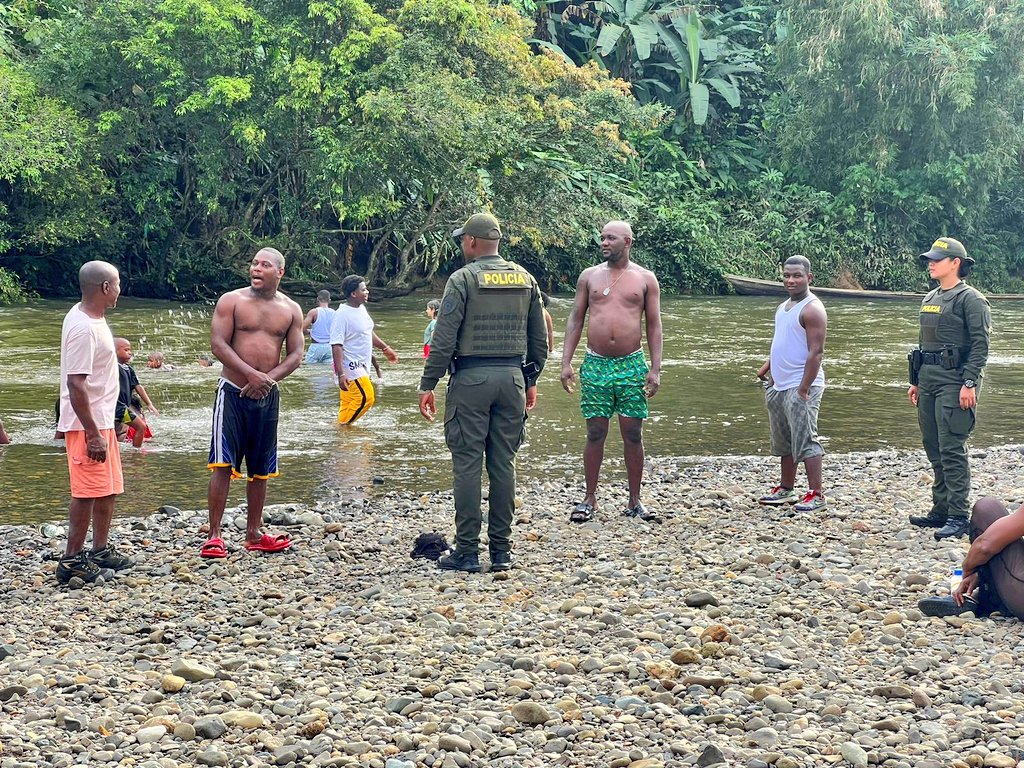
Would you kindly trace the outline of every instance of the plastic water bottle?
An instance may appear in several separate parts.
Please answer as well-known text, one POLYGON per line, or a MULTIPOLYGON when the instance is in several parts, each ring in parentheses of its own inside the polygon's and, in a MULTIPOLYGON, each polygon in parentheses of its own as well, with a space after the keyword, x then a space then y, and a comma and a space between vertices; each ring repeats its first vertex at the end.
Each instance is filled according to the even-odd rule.
POLYGON ((961 567, 957 566, 952 569, 949 581, 950 594, 952 594, 959 585, 963 577, 963 572, 961 567))

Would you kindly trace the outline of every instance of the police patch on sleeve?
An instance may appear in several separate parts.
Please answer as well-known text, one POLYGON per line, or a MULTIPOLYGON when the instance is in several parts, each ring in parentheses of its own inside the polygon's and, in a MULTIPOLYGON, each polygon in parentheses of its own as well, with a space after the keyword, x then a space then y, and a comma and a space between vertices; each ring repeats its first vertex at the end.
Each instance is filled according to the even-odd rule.
POLYGON ((482 289, 526 289, 530 287, 529 275, 523 271, 500 270, 485 270, 477 274, 478 287, 482 289))
POLYGON ((458 302, 456 298, 452 296, 448 296, 443 299, 440 314, 450 314, 457 308, 458 302))

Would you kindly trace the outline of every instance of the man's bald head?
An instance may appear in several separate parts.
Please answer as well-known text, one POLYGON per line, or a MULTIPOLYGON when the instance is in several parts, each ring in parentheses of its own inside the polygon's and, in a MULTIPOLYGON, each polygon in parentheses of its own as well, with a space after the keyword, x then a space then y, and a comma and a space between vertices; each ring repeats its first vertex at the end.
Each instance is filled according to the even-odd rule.
POLYGON ((268 259, 272 261, 278 269, 284 269, 285 265, 285 257, 281 252, 273 248, 267 247, 257 252, 254 258, 257 259, 268 259))
POLYGON ((600 238, 602 255, 611 265, 628 258, 631 245, 633 241, 633 232, 631 226, 628 222, 616 220, 607 223, 602 229, 600 238))
POLYGON ((631 226, 628 222, 620 220, 615 220, 607 223, 601 232, 609 231, 617 234, 632 241, 634 237, 633 231, 631 226))
POLYGON ((117 268, 105 261, 95 260, 83 264, 79 271, 79 282, 83 295, 89 292, 96 292, 104 283, 117 279, 119 275, 117 268))

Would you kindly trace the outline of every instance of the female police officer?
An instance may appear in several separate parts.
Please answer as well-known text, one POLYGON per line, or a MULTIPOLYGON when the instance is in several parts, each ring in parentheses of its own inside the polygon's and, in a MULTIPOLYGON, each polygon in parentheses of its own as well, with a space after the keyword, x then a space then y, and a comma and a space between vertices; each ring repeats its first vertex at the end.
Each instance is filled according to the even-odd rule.
POLYGON ((935 241, 930 250, 919 256, 927 265, 930 277, 940 285, 925 296, 920 313, 919 349, 911 353, 911 385, 907 393, 911 403, 917 407, 924 448, 933 469, 932 508, 927 515, 910 517, 911 524, 937 528, 935 540, 965 535, 969 528, 969 507, 970 475, 966 442, 975 425, 977 396, 988 355, 991 324, 989 303, 981 293, 963 282, 974 264, 961 243, 953 238, 943 237, 935 241))

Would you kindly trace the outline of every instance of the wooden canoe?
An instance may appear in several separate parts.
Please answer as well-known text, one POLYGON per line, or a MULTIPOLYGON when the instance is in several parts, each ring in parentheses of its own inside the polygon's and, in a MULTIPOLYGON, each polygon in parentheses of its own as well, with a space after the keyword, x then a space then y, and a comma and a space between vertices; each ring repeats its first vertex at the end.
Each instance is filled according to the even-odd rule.
MULTIPOLYGON (((865 290, 830 288, 812 284, 811 291, 821 297, 865 300, 913 300, 920 301, 923 297, 924 293, 875 290, 865 290)), ((725 274, 725 278, 738 295, 751 296, 788 296, 787 292, 782 282, 725 274)), ((985 294, 989 300, 1024 300, 1024 294, 985 294)))

